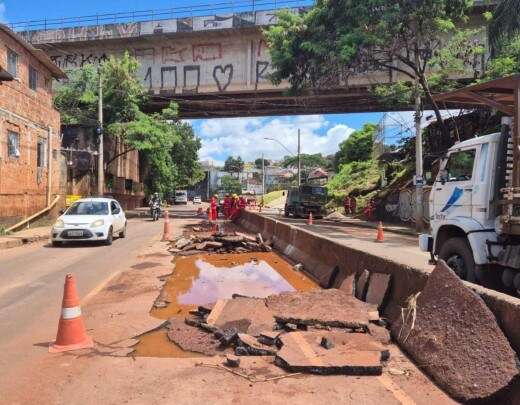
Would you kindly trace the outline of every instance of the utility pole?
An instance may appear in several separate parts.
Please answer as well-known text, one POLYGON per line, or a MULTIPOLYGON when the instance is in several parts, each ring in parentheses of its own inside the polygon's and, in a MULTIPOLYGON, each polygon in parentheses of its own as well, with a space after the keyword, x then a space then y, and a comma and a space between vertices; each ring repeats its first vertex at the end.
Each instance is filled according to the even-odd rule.
POLYGON ((262 203, 265 193, 265 164, 264 155, 263 152, 261 157, 262 159, 262 203))
POLYGON ((98 119, 99 123, 98 132, 99 137, 98 156, 98 195, 103 197, 104 191, 104 150, 103 137, 104 139, 103 130, 103 102, 102 81, 101 70, 102 69, 98 68, 99 83, 98 94, 98 119))
POLYGON ((300 152, 301 154, 300 147, 300 130, 298 127, 298 146, 297 153, 298 171, 298 186, 302 185, 301 184, 301 159, 300 152))
MULTIPOLYGON (((415 89, 415 129, 416 141, 415 139, 416 147, 416 173, 415 177, 416 205, 415 215, 416 225, 416 230, 419 232, 423 231, 423 185, 424 181, 423 174, 423 159, 422 140, 421 117, 421 98, 419 88, 419 81, 416 76, 414 85, 415 89)), ((419 55, 416 49, 415 58, 416 66, 419 66, 419 55)))

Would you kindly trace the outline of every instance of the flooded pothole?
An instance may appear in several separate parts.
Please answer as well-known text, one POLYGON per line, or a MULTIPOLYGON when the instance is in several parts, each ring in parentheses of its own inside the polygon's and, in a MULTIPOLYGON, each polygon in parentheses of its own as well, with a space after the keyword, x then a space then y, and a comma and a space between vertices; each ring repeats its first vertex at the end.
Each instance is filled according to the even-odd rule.
MULTIPOLYGON (((319 288, 317 284, 304 274, 293 269, 293 266, 276 253, 272 252, 257 252, 253 253, 229 254, 203 254, 176 258, 173 274, 164 285, 162 295, 170 302, 163 308, 155 308, 151 309, 151 315, 157 318, 166 320, 172 317, 183 318, 200 305, 215 303, 218 299, 230 298, 235 294, 262 298, 272 294, 294 291, 306 291, 312 289, 319 288)), ((158 329, 142 336, 133 355, 153 357, 195 357, 201 354, 184 351, 168 339, 166 329, 158 329)))

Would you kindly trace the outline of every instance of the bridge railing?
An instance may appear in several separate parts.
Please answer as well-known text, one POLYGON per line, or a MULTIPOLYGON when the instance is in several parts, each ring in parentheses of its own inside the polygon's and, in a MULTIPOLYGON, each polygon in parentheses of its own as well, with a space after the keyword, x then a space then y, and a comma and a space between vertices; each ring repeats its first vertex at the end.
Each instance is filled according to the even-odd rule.
POLYGON ((18 21, 8 23, 9 27, 15 31, 39 31, 54 30, 66 28, 96 26, 108 24, 118 24, 190 18, 203 16, 228 14, 237 15, 262 11, 289 8, 308 7, 314 5, 314 0, 240 0, 168 8, 123 12, 94 14, 82 16, 18 21))

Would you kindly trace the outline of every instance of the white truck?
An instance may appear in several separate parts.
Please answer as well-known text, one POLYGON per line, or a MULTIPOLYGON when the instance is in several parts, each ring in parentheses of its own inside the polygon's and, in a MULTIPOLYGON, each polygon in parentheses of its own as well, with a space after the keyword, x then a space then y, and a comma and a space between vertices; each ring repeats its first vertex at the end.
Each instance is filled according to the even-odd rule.
POLYGON ((463 279, 474 282, 490 279, 500 280, 507 289, 520 293, 520 167, 518 163, 520 156, 519 129, 514 125, 511 116, 518 118, 518 101, 520 97, 520 75, 473 86, 439 96, 437 100, 459 106, 490 106, 510 116, 502 118, 501 132, 473 138, 456 144, 450 148, 441 160, 438 175, 432 187, 429 201, 431 234, 420 234, 419 243, 421 250, 430 252, 433 260, 437 257, 443 259, 463 279))
POLYGON ((188 194, 187 190, 177 190, 175 191, 174 204, 188 204, 188 194))

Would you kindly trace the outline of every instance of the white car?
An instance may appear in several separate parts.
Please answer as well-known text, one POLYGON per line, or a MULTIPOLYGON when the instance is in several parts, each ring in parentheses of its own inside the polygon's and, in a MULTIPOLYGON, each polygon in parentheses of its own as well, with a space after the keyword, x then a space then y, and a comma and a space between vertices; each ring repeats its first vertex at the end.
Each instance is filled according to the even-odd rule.
POLYGON ((126 230, 127 222, 125 214, 119 203, 115 200, 110 198, 86 198, 78 200, 74 203, 58 218, 51 231, 52 243, 53 246, 59 246, 65 242, 76 241, 103 241, 107 246, 112 244, 114 234, 121 238, 126 237, 126 230))
POLYGON ((202 202, 201 197, 199 196, 195 196, 193 199, 193 203, 196 204, 201 204, 202 202))

